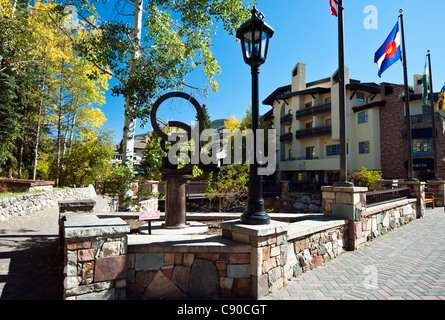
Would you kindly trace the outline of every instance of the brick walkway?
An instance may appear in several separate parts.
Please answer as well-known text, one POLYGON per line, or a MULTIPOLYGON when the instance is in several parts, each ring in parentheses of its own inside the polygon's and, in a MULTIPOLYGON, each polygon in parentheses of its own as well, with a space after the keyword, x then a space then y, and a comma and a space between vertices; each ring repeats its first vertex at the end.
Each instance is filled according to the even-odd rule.
POLYGON ((400 228, 373 240, 369 245, 358 251, 347 252, 323 266, 314 269, 301 275, 288 283, 286 287, 262 299, 265 300, 411 300, 445 300, 445 220, 444 207, 433 209, 427 208, 425 217, 414 221, 400 228))
MULTIPOLYGON (((388 300, 395 299, 400 300, 445 299, 445 249, 444 240, 445 220, 444 207, 433 209, 428 208, 425 217, 414 221, 403 227, 376 239, 360 251, 348 252, 322 266, 302 274, 279 291, 269 295, 261 300, 288 300, 292 299, 313 300, 388 300)), ((62 257, 57 254, 58 207, 41 211, 0 224, 0 300, 60 300, 62 296, 62 257)), ((99 204, 106 205, 102 199, 98 197, 99 204)), ((104 208, 99 205, 98 212, 104 208)))

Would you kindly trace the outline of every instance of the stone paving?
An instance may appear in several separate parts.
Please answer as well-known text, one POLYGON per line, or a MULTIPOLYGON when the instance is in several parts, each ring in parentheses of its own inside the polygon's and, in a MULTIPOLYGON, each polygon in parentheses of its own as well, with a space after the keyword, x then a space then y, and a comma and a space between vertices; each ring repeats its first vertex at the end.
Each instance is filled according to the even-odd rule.
MULTIPOLYGON (((413 221, 407 225, 375 239, 369 245, 358 251, 348 251, 323 266, 318 267, 301 275, 288 283, 286 287, 261 299, 262 301, 273 300, 430 300, 445 300, 445 248, 444 244, 445 216, 443 206, 435 209, 428 208, 424 218, 413 221)), ((54 207, 8 221, 0 223, 0 300, 61 300, 63 280, 61 256, 57 254, 58 216, 58 208, 54 207)), ((104 198, 98 196, 95 211, 103 211, 107 204, 104 198)))
POLYGON ((361 250, 346 252, 323 266, 318 267, 301 275, 288 283, 286 287, 263 298, 265 300, 408 300, 445 300, 445 216, 443 206, 435 209, 427 208, 425 218, 415 220, 404 226, 375 239, 361 250))

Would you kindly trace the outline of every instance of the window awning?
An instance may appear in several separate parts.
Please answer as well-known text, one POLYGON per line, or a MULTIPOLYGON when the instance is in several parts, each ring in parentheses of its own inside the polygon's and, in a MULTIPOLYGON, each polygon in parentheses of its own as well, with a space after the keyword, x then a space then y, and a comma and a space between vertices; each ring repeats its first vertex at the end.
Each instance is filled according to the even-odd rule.
POLYGON ((432 138, 433 137, 432 133, 432 129, 431 127, 429 128, 424 128, 412 129, 412 139, 428 138, 432 138))

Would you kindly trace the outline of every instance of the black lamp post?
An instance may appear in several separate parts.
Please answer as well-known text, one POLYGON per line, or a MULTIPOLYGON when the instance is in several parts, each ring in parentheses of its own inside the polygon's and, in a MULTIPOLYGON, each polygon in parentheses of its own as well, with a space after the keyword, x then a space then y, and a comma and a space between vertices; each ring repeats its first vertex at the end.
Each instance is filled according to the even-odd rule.
POLYGON ((247 21, 237 30, 236 37, 241 40, 241 46, 245 63, 251 66, 252 82, 252 127, 254 139, 254 159, 253 164, 250 164, 249 181, 248 199, 246 211, 240 217, 242 223, 254 225, 262 225, 270 223, 270 217, 265 211, 262 186, 262 178, 258 173, 258 164, 256 159, 257 137, 256 132, 259 127, 259 105, 258 82, 259 66, 264 63, 267 57, 269 39, 273 36, 274 31, 270 26, 263 21, 264 15, 257 10, 254 6, 251 12, 253 16, 247 21))

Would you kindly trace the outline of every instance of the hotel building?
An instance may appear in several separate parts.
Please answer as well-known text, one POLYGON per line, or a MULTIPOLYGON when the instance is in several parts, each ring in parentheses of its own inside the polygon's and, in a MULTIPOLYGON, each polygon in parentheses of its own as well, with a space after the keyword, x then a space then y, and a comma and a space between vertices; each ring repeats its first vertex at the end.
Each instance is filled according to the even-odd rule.
MULTIPOLYGON (((339 179, 340 157, 340 128, 337 72, 329 77, 311 82, 306 82, 306 64, 298 63, 291 72, 291 84, 276 89, 262 103, 273 107, 264 117, 277 132, 277 164, 276 179, 291 181, 291 191, 304 191, 313 187, 314 181, 317 186, 330 185, 339 179)), ((381 170, 384 178, 401 179, 407 176, 408 145, 404 109, 404 85, 385 83, 378 84, 349 79, 349 69, 345 67, 346 99, 346 113, 347 169, 349 173, 365 167, 370 170, 381 170)), ((430 179, 434 172, 434 158, 430 107, 423 105, 421 94, 422 90, 421 81, 422 76, 414 75, 414 86, 410 95, 410 109, 414 176, 422 180, 430 179)), ((445 176, 445 167, 442 160, 445 156, 444 139, 444 131, 445 111, 436 111, 436 121, 439 175, 445 176)))

